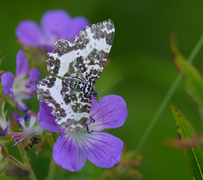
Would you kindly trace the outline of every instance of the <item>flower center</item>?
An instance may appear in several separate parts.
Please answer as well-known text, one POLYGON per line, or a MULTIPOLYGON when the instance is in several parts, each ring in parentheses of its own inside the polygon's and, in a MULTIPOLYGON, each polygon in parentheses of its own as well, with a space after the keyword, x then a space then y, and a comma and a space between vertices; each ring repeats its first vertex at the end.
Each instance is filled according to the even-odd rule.
POLYGON ((28 79, 25 79, 25 75, 23 74, 21 75, 16 77, 13 84, 13 92, 15 96, 15 98, 19 100, 24 99, 30 98, 29 97, 31 94, 31 89, 25 85, 28 83, 28 79))
POLYGON ((88 125, 89 125, 95 122, 95 121, 92 117, 91 115, 90 118, 90 123, 85 125, 86 129, 88 134, 90 134, 95 130, 91 130, 90 132, 88 125))

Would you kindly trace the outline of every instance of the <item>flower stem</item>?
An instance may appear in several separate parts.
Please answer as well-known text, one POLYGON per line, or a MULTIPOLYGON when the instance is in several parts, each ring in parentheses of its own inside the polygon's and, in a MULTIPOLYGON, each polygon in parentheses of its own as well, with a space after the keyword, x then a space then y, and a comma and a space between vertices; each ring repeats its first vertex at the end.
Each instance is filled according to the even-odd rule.
POLYGON ((21 168, 26 168, 27 166, 18 160, 14 157, 10 155, 8 155, 9 161, 13 163, 17 166, 21 168))
POLYGON ((18 147, 22 158, 25 166, 27 167, 27 169, 30 173, 29 177, 30 179, 31 180, 37 180, 37 179, 33 170, 32 169, 31 165, 27 156, 27 153, 26 153, 24 148, 22 144, 21 143, 18 147))
MULTIPOLYGON (((170 98, 171 98, 179 84, 182 78, 181 79, 181 75, 177 75, 179 76, 177 77, 172 85, 169 90, 159 107, 151 121, 145 132, 137 146, 135 157, 137 156, 144 145, 147 139, 152 131, 152 130, 158 121, 160 116, 167 104, 170 98)), ((193 49, 190 55, 189 54, 188 62, 192 62, 195 58, 199 51, 202 46, 203 42, 203 34, 202 34, 199 40, 193 49)))
POLYGON ((53 133, 49 132, 50 134, 49 133, 47 137, 48 139, 49 145, 50 145, 52 149, 54 145, 54 141, 52 135, 52 134, 53 133))
POLYGON ((24 148, 22 144, 21 143, 18 147, 19 150, 23 161, 25 165, 26 164, 29 164, 29 161, 26 153, 24 148))
POLYGON ((56 164, 52 156, 51 158, 49 166, 48 173, 46 180, 50 180, 54 178, 56 168, 56 164))
MULTIPOLYGON (((55 173, 56 169, 56 165, 57 166, 53 158, 52 156, 50 162, 47 176, 46 180, 50 180, 54 178, 55 173)), ((51 131, 50 133, 47 138, 48 138, 49 146, 50 144, 51 148, 53 148, 54 142, 51 131)))

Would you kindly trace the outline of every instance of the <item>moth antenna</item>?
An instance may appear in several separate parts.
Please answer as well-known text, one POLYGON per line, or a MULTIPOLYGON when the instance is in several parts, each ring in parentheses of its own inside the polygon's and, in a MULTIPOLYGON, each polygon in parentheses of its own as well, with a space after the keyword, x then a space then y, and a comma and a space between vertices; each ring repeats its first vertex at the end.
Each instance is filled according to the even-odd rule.
POLYGON ((99 93, 103 92, 105 90, 117 82, 123 78, 122 76, 121 78, 120 78, 108 86, 104 89, 98 92, 99 93))

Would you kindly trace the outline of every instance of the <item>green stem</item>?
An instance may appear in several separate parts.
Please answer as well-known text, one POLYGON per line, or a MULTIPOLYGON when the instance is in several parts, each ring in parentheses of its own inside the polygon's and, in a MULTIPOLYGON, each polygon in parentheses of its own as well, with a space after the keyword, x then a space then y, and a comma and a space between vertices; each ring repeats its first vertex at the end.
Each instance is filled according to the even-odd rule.
POLYGON ((20 153, 23 161, 25 165, 26 164, 29 164, 29 160, 26 153, 24 148, 22 144, 21 143, 18 147, 20 153))
MULTIPOLYGON (((145 132, 140 141, 138 144, 136 151, 135 157, 137 156, 144 145, 147 139, 152 131, 152 130, 158 121, 158 120, 160 116, 167 104, 170 98, 171 98, 179 84, 182 78, 179 74, 178 76, 175 80, 168 92, 163 100, 154 116, 151 121, 145 132)), ((199 40, 193 49, 188 59, 188 62, 192 62, 195 58, 199 51, 202 46, 203 42, 203 34, 202 34, 199 40)))
POLYGON ((53 158, 52 156, 50 162, 47 176, 46 180, 50 180, 54 178, 56 167, 57 166, 53 158))
POLYGON ((8 155, 9 161, 13 163, 17 166, 21 168, 25 168, 25 170, 27 166, 18 160, 14 157, 10 155, 8 155))
MULTIPOLYGON (((52 156, 50 162, 47 176, 46 180, 50 180, 54 178, 55 173, 57 165, 56 164, 52 156)), ((51 131, 50 133, 47 138, 48 138, 49 145, 50 145, 53 150, 54 141, 52 135, 51 131)))
POLYGON ((48 137, 47 135, 49 145, 50 145, 52 149, 54 145, 54 141, 52 135, 52 134, 53 133, 49 132, 48 137))
POLYGON ((33 170, 32 169, 31 165, 27 156, 27 153, 26 153, 24 148, 22 144, 21 143, 18 147, 22 158, 24 163, 27 168, 26 168, 30 173, 29 177, 30 179, 31 180, 37 180, 37 179, 33 170))
POLYGON ((28 167, 30 174, 29 176, 30 180, 37 180, 36 176, 30 164, 29 165, 28 167))

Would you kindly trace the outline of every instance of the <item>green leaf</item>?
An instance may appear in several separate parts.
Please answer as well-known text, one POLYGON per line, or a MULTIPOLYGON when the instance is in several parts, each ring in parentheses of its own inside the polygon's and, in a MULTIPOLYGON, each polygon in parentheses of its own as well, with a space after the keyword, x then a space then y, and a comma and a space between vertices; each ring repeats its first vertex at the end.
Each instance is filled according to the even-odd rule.
POLYGON ((179 52, 176 45, 174 38, 172 38, 171 46, 171 50, 173 55, 174 63, 177 69, 184 79, 185 81, 185 87, 187 92, 193 99, 197 105, 198 107, 201 118, 203 121, 203 79, 195 67, 184 58, 179 52))
MULTIPOLYGON (((181 142, 180 144, 181 148, 185 157, 186 157, 189 168, 191 173, 196 180, 202 180, 203 178, 203 153, 200 146, 197 146, 193 147, 192 145, 187 147, 181 146, 181 142)), ((170 107, 174 117, 176 121, 177 129, 179 140, 180 142, 186 140, 190 141, 190 140, 196 136, 196 132, 192 126, 185 118, 181 113, 174 105, 170 104, 169 105, 170 107)))

